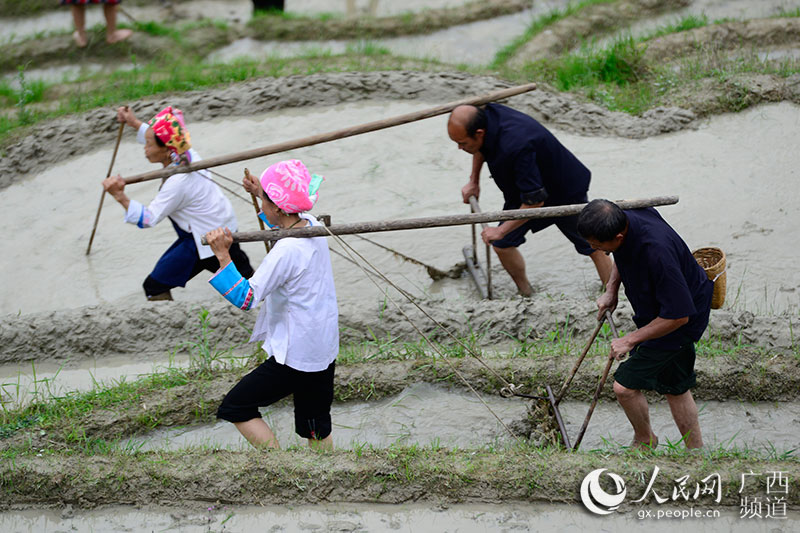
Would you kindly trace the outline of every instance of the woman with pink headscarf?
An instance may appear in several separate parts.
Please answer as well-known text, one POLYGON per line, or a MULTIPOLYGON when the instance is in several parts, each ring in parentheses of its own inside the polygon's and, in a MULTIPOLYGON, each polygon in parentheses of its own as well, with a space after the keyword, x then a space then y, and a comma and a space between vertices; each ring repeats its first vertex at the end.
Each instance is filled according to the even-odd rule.
MULTIPOLYGON (((172 300, 171 289, 185 286, 187 282, 204 269, 214 273, 220 266, 210 246, 202 244, 202 237, 210 230, 222 226, 237 229, 237 221, 232 205, 205 170, 174 174, 163 181, 155 197, 147 206, 128 197, 125 191, 125 181, 118 175, 104 179, 103 186, 125 210, 125 221, 140 228, 151 228, 168 217, 177 235, 177 239, 161 257, 143 283, 143 289, 148 300, 172 300)), ((152 163, 168 166, 181 166, 201 159, 191 145, 191 140, 182 111, 169 105, 145 123, 139 120, 128 107, 118 108, 118 120, 137 130, 137 139, 144 147, 145 158, 152 163)), ((233 259, 242 274, 249 277, 253 271, 246 253, 236 244, 230 249, 233 259)))
MULTIPOLYGON (((332 402, 335 364, 339 346, 338 311, 328 245, 325 237, 305 238, 284 238, 277 241, 250 279, 241 274, 231 260, 228 250, 233 241, 229 228, 219 228, 208 233, 205 238, 219 261, 220 269, 210 280, 211 285, 233 304, 247 311, 263 301, 250 341, 259 341, 270 358, 239 382, 224 398, 216 417, 232 422, 244 437, 256 447, 278 448, 279 444, 272 430, 262 418, 259 409, 292 394, 295 413, 295 431, 313 447, 332 449, 330 406, 332 402)), ((285 229, 319 225, 317 219, 305 212, 313 207, 322 177, 310 173, 300 160, 287 160, 268 167, 258 181, 251 177, 244 179, 244 189, 260 198, 262 211, 260 215, 271 227, 285 229)))

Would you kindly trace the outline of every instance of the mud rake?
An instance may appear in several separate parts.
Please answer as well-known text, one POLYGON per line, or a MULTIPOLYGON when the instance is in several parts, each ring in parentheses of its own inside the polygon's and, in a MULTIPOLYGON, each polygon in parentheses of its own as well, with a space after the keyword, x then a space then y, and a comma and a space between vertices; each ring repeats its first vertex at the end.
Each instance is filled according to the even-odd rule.
POLYGON ((528 419, 534 423, 535 430, 547 440, 554 444, 577 451, 584 436, 600 394, 605 384, 614 359, 610 355, 603 372, 598 381, 594 396, 575 443, 571 445, 568 433, 559 409, 559 405, 573 379, 594 342, 603 324, 607 320, 614 337, 618 339, 618 333, 610 312, 606 311, 602 319, 598 323, 591 336, 556 397, 548 384, 544 386, 545 395, 530 395, 519 392, 517 385, 510 384, 500 389, 500 395, 505 398, 520 397, 535 400, 528 409, 528 419))

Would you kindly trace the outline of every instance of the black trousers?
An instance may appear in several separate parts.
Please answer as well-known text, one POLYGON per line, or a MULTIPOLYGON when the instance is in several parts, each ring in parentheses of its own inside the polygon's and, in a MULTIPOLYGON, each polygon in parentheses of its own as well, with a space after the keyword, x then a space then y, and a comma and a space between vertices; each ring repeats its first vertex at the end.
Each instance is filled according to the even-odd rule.
POLYGON ((274 9, 282 11, 284 10, 284 0, 253 0, 254 10, 265 10, 274 9))
MULTIPOLYGON (((240 247, 238 243, 233 243, 229 251, 232 261, 241 275, 246 278, 250 278, 254 272, 248 257, 240 247)), ((150 275, 144 281, 143 286, 146 296, 149 297, 165 293, 175 287, 175 285, 168 285, 156 280, 150 275)), ((211 272, 216 272, 219 268, 219 262, 215 255, 201 260, 198 256, 191 273, 188 279, 191 279, 204 270, 211 272)))

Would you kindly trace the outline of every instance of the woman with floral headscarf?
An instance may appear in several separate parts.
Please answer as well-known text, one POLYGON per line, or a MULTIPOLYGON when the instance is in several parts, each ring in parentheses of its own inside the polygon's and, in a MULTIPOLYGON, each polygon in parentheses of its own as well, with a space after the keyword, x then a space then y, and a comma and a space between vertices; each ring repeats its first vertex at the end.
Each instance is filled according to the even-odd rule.
MULTIPOLYGON (((118 175, 104 179, 103 186, 126 210, 125 221, 141 228, 153 227, 165 218, 169 218, 179 237, 162 256, 144 282, 143 287, 148 300, 172 300, 171 289, 185 284, 202 270, 216 271, 220 266, 210 247, 202 244, 202 236, 211 229, 222 226, 237 229, 237 221, 230 202, 204 170, 174 174, 163 181, 158 193, 149 205, 145 206, 125 195, 125 181, 118 175)), ((145 146, 145 156, 149 161, 164 166, 181 165, 201 159, 191 147, 191 141, 181 110, 168 106, 146 123, 139 121, 129 107, 118 108, 118 120, 138 130, 137 140, 145 146)), ((236 244, 230 248, 233 260, 244 275, 249 276, 253 273, 248 257, 236 244)))
MULTIPOLYGON (((228 228, 219 228, 208 233, 206 239, 219 261, 220 269, 209 281, 231 303, 247 311, 263 301, 250 341, 258 341, 269 356, 268 360, 242 379, 225 397, 217 412, 217 417, 233 422, 242 435, 256 447, 279 448, 278 442, 270 427, 262 419, 258 408, 272 404, 289 395, 293 395, 296 433, 305 438, 312 447, 332 449, 330 406, 333 398, 333 379, 339 344, 337 303, 328 247, 325 237, 279 239, 251 278, 247 280, 232 262, 229 252, 233 236, 228 228)), ((260 197, 263 218, 270 226, 285 229, 320 225, 316 219, 305 212, 313 206, 322 177, 311 174, 300 160, 288 160, 270 166, 257 181, 251 176, 244 179, 245 190, 260 197)))

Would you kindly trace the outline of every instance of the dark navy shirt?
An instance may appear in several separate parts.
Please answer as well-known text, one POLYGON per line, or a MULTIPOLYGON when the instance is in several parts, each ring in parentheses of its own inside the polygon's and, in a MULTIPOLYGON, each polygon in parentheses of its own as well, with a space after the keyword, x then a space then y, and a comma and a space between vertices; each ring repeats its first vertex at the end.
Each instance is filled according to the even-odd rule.
POLYGON ((487 127, 481 152, 497 185, 504 194, 504 209, 517 209, 524 203, 530 205, 545 201, 545 205, 563 205, 574 200, 580 202, 588 190, 591 172, 543 126, 530 116, 499 104, 487 104, 485 108, 487 127))
POLYGON ((708 324, 713 284, 699 265, 682 239, 653 208, 625 210, 628 221, 628 229, 622 244, 614 253, 614 259, 628 298, 634 310, 633 320, 640 329, 656 318, 673 319, 689 317, 688 323, 667 335, 643 342, 643 346, 667 350, 676 350, 689 341, 698 341, 708 324))

